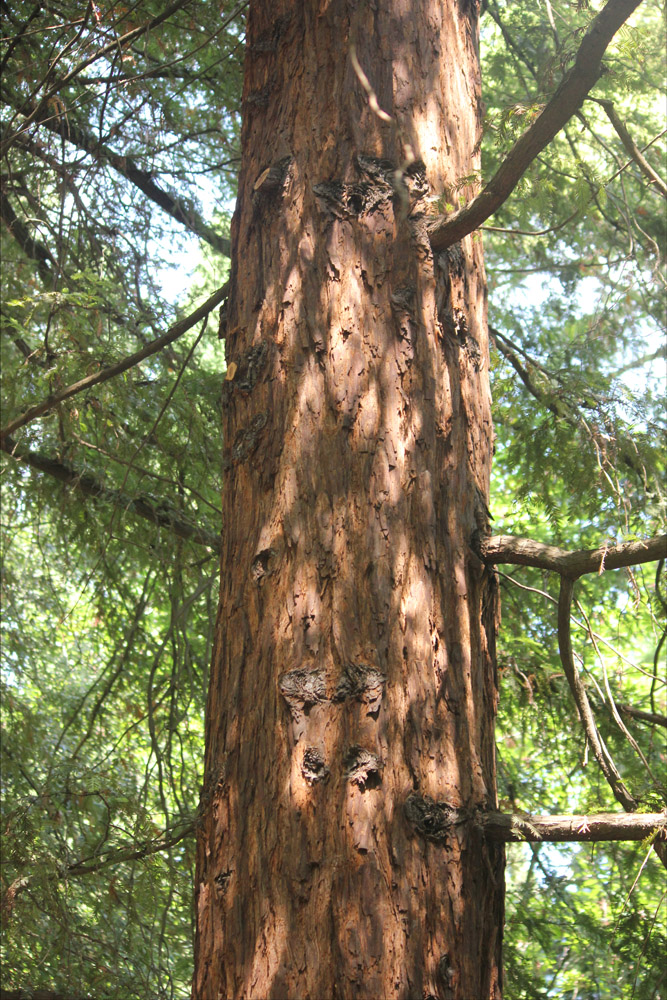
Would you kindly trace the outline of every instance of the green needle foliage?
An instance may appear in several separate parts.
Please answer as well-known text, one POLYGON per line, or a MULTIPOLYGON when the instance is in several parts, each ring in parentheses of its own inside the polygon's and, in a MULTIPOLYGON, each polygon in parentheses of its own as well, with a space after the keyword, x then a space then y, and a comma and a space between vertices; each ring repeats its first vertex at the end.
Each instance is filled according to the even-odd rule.
MULTIPOLYGON (((105 998, 186 998, 191 977, 194 834, 203 763, 204 707, 216 612, 222 474, 219 411, 224 355, 214 314, 138 366, 78 394, 11 432, 3 455, 2 838, 2 986, 105 998)), ((188 1, 97 4, 2 2, 2 310, 3 426, 77 381, 140 350, 224 284, 228 271, 229 223, 239 159, 240 103, 245 3, 188 1)), ((649 537, 665 530, 664 313, 665 197, 643 164, 664 177, 663 102, 655 83, 665 78, 661 5, 646 0, 607 51, 604 73, 584 106, 526 172, 519 187, 485 227, 496 434, 492 529, 574 549, 649 537), (643 159, 630 155, 603 101, 610 102, 643 159)), ((518 844, 508 849, 505 994, 512 1000, 665 997, 666 934, 661 869, 648 843, 558 846, 518 844)), ((498 773, 503 807, 545 814, 611 812, 618 808, 585 742, 559 658, 556 636, 557 579, 536 570, 500 567, 504 617, 499 642, 498 773)), ((665 576, 660 565, 581 579, 573 612, 573 647, 601 732, 623 778, 644 811, 665 809, 665 576)), ((553 93, 595 11, 586 3, 487 0, 483 5, 482 50, 486 115, 482 146, 485 179, 553 93)), ((443 192, 443 205, 458 205, 467 177, 458 191, 443 192)))

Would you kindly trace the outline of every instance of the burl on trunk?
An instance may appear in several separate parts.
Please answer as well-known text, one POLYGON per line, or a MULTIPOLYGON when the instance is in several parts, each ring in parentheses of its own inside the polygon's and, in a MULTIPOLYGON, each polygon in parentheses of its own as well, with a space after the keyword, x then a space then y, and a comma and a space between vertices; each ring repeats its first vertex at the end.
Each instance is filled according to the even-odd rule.
POLYGON ((486 531, 491 438, 484 272, 481 243, 471 236, 434 258, 426 232, 430 215, 472 193, 472 176, 479 166, 480 102, 476 4, 467 0, 319 0, 254 2, 248 13, 239 198, 232 231, 234 257, 225 327, 228 369, 224 389, 224 510, 221 596, 207 712, 206 770, 198 844, 195 998, 499 998, 503 886, 503 849, 486 845, 474 816, 496 804, 493 733, 496 699, 494 668, 495 583, 470 548, 476 533, 486 531))

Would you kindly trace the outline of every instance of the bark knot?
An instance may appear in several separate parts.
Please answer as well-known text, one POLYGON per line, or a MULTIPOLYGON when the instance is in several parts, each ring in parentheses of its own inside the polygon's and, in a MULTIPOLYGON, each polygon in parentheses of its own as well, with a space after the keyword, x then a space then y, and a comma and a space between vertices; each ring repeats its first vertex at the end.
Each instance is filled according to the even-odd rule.
POLYGON ((393 193, 391 188, 383 183, 380 185, 369 182, 346 184, 333 180, 313 184, 313 190, 323 210, 329 215, 342 219, 356 218, 371 212, 383 203, 391 200, 393 193))
POLYGON ((379 670, 372 666, 364 664, 348 664, 336 687, 333 698, 334 701, 343 701, 349 698, 355 698, 368 705, 368 714, 372 715, 378 712, 382 700, 386 678, 379 670))
POLYGON ((428 796, 421 796, 416 793, 411 793, 406 800, 404 807, 404 814, 409 823, 426 839, 432 842, 445 845, 448 840, 454 825, 463 821, 461 813, 446 802, 436 802, 428 796))
POLYGON ((271 561, 277 554, 275 549, 271 548, 266 548, 257 553, 251 566, 251 575, 254 581, 258 583, 267 575, 272 572, 271 561))
POLYGON ((307 783, 311 786, 321 781, 326 780, 329 774, 329 769, 326 765, 324 757, 321 751, 315 747, 310 746, 305 749, 301 768, 303 776, 307 783))
POLYGON ((283 189, 292 160, 292 156, 286 156, 276 162, 268 167, 260 173, 255 182, 253 187, 254 199, 264 196, 273 196, 283 189))
POLYGON ((253 346, 249 350, 238 363, 238 369, 234 381, 230 384, 230 388, 247 394, 255 387, 268 359, 269 347, 266 340, 262 340, 253 346))
POLYGON ((287 703, 295 720, 299 719, 312 706, 327 699, 326 698, 325 671, 316 669, 298 668, 282 675, 279 685, 280 692, 287 703))
POLYGON ((362 747, 354 745, 348 748, 343 759, 344 772, 349 781, 357 785, 363 791, 367 788, 377 788, 381 783, 383 766, 382 762, 378 756, 362 747))
POLYGON ((232 869, 228 869, 221 872, 216 875, 213 880, 218 890, 224 893, 228 887, 232 874, 232 869))

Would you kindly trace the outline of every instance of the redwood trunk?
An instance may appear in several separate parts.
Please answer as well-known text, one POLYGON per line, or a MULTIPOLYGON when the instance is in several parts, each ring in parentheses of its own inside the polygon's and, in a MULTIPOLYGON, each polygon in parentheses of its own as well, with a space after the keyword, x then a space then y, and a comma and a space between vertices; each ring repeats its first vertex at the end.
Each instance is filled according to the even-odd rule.
POLYGON ((226 323, 228 374, 223 390, 225 476, 221 599, 207 713, 207 757, 198 850, 195 998, 499 998, 503 886, 503 847, 486 845, 477 822, 451 823, 455 812, 496 807, 493 734, 496 694, 493 657, 495 614, 493 581, 471 549, 474 534, 485 532, 491 438, 484 272, 481 244, 470 236, 434 259, 426 232, 438 196, 454 201, 473 192, 461 182, 478 168, 480 110, 476 4, 463 0, 253 2, 248 15, 240 187, 232 234, 234 258, 226 323), (351 44, 386 116, 378 115, 352 64, 351 44))

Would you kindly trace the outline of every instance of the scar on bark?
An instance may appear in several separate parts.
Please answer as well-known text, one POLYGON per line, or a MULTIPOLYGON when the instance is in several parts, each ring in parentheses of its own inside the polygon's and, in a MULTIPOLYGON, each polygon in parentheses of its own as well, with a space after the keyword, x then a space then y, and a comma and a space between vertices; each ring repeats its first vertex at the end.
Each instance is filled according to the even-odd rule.
MULTIPOLYGON (((235 437, 231 452, 232 454, 232 463, 238 463, 244 461, 254 450, 258 443, 262 432, 268 421, 268 413, 260 413, 254 417, 248 426, 238 431, 235 437)), ((228 465, 230 462, 222 463, 228 465)))
POLYGON ((253 186, 253 204, 258 206, 260 199, 265 201, 269 197, 274 197, 283 189, 292 160, 292 156, 285 156, 262 171, 257 178, 253 186))

